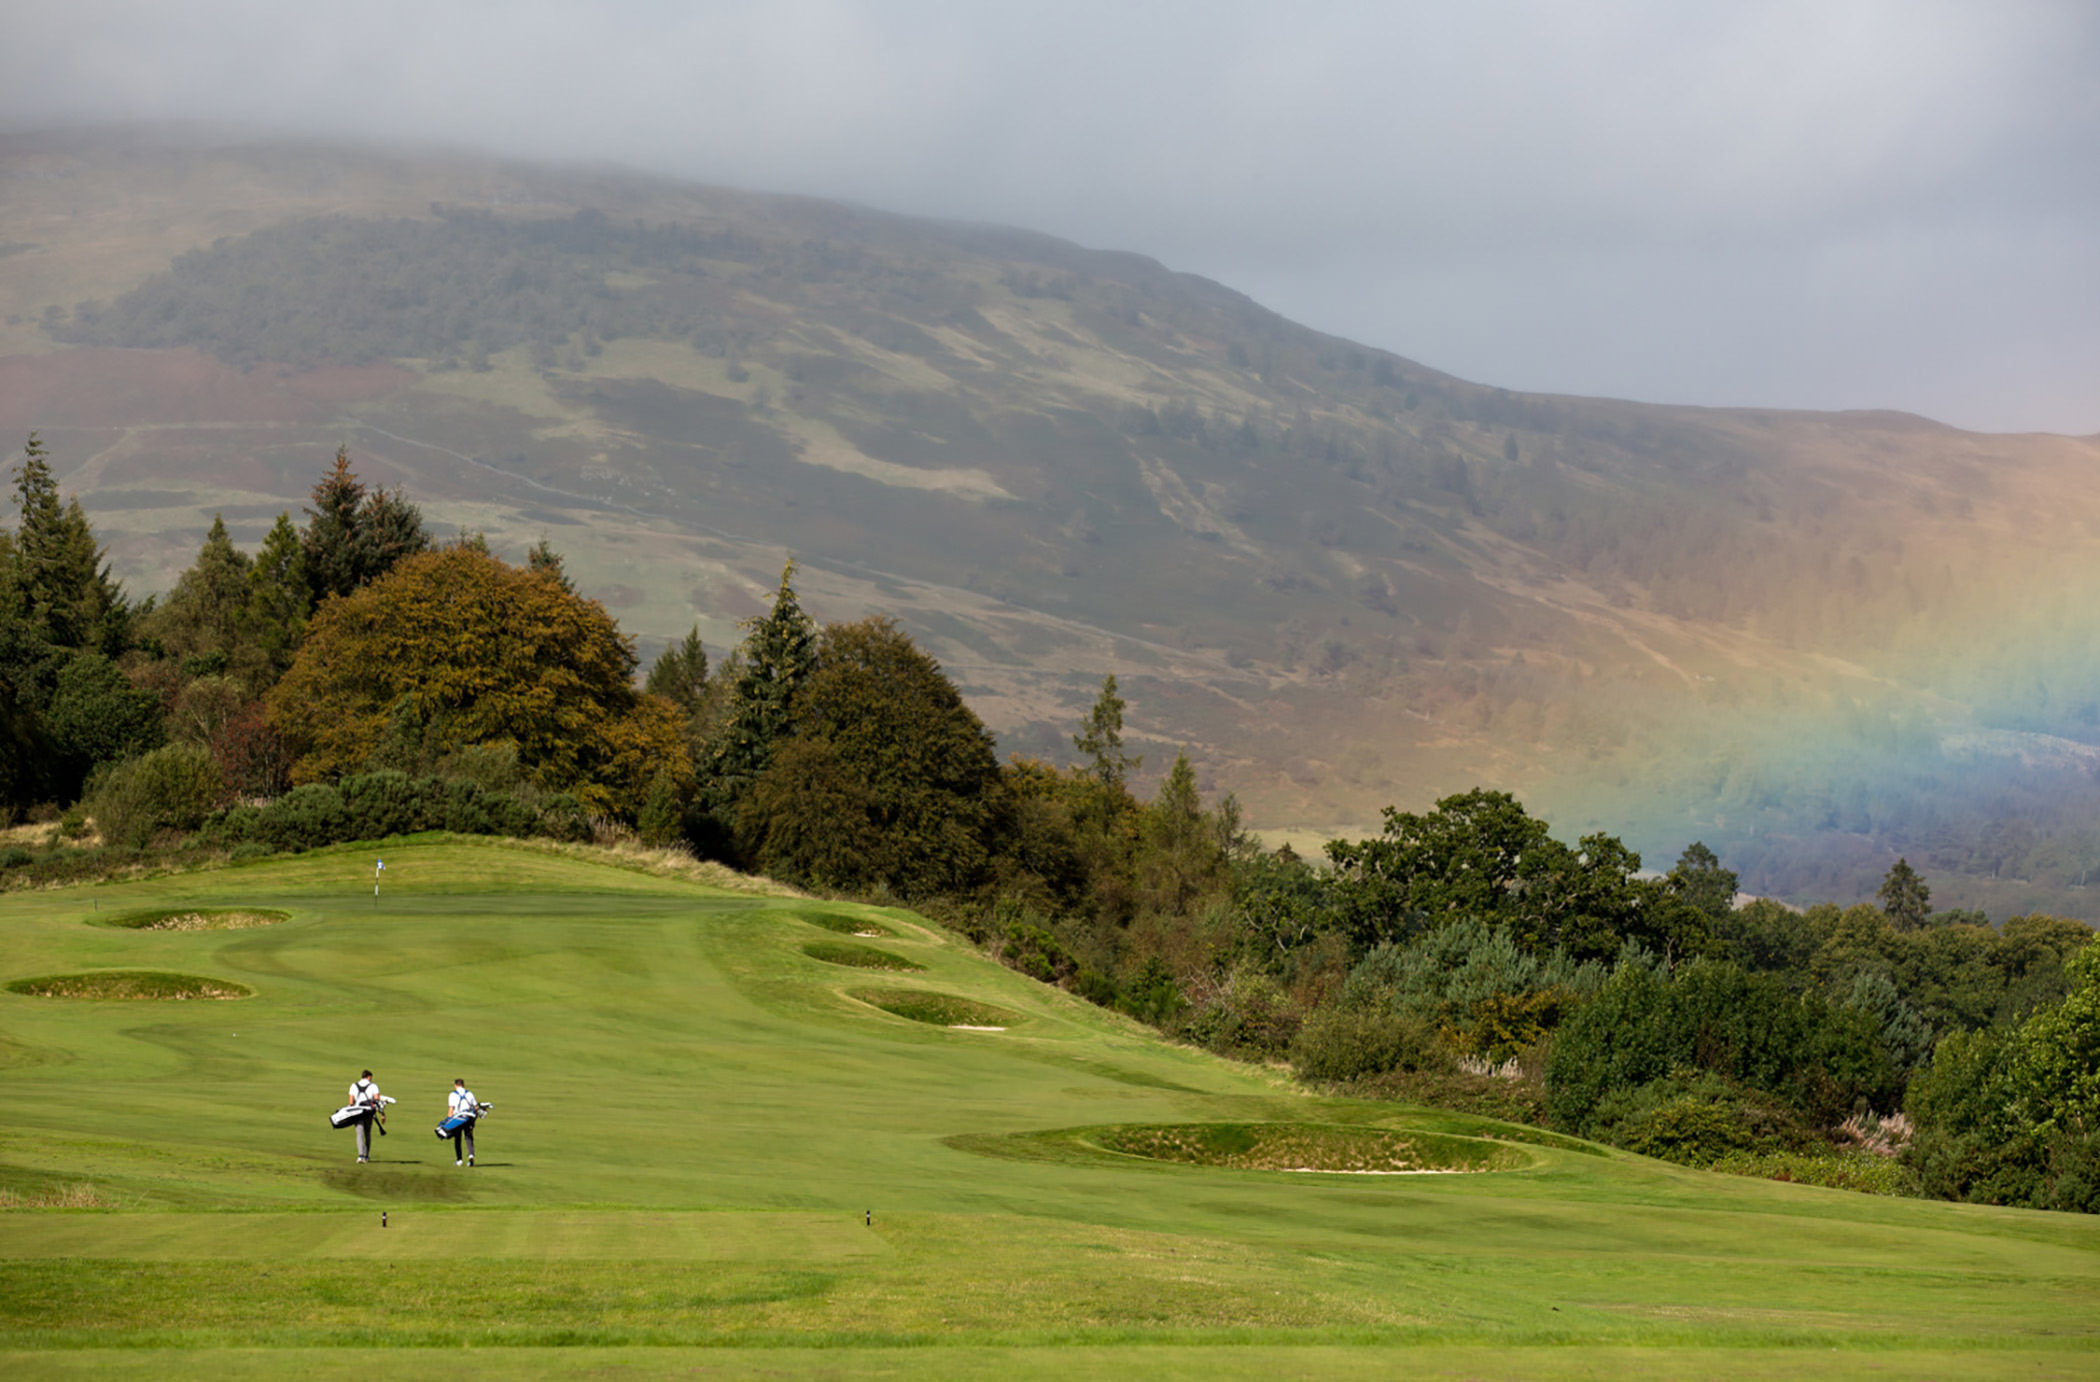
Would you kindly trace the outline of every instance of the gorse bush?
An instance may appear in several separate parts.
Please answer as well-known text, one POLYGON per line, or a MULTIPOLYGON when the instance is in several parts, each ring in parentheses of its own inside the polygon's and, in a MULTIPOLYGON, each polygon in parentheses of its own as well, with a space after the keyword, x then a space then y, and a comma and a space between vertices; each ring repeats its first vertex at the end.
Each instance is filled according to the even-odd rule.
POLYGON ((1349 1082, 1397 1070, 1447 1072, 1457 1069, 1457 1057, 1440 1041, 1435 1028, 1419 1016, 1397 1012, 1388 1007, 1355 1007, 1336 1004, 1320 1008, 1303 1023, 1291 1046, 1291 1060, 1302 1077, 1321 1082, 1349 1082))
POLYGON ((145 846, 160 829, 195 830, 224 796, 225 785, 212 755, 202 747, 179 743, 167 745, 102 771, 93 782, 87 801, 88 810, 106 843, 136 848, 145 846))
POLYGON ((487 790, 471 781, 429 776, 412 778, 401 772, 379 772, 345 778, 339 785, 307 784, 262 807, 240 806, 217 813, 204 823, 203 837, 207 843, 237 848, 258 845, 277 850, 299 851, 350 841, 437 830, 476 835, 539 836, 570 840, 591 838, 588 816, 576 799, 557 795, 538 808, 508 793, 487 790))

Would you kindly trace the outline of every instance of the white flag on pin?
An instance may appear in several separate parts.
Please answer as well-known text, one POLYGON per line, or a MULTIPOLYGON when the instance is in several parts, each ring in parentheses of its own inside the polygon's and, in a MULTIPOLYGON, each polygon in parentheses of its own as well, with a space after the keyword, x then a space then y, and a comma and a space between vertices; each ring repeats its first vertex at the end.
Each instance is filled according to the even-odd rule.
POLYGON ((384 868, 384 864, 383 860, 378 860, 376 863, 375 872, 383 872, 384 868))

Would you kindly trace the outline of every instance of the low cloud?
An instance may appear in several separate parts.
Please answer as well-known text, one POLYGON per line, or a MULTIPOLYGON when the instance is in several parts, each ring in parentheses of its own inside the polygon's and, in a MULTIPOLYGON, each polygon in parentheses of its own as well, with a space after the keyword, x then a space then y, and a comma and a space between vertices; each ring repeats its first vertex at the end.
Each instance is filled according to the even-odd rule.
POLYGON ((18 57, 0 104, 8 125, 177 119, 235 122, 268 131, 461 144, 535 157, 603 159, 710 181, 834 196, 904 211, 1020 224, 1152 256, 1244 288, 1289 315, 1490 383, 1671 401, 1909 409, 1970 426, 2100 432, 2100 171, 2100 12, 2077 4, 1433 5, 1102 3, 1015 6, 787 0, 761 4, 373 4, 322 11, 277 5, 79 0, 0 14, 0 44, 18 57))

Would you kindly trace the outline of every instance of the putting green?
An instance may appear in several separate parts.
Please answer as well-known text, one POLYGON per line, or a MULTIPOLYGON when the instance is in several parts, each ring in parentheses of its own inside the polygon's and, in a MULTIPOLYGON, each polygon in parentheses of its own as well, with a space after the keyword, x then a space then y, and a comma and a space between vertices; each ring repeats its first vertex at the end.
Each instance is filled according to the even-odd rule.
POLYGON ((107 1208, 0 1209, 0 1366, 12 1374, 324 1372, 428 1362, 466 1372, 757 1370, 982 1375, 1142 1369, 1156 1375, 1309 1372, 1491 1376, 2093 1375, 2100 1365, 2100 1223, 2088 1218, 1887 1199, 1692 1172, 1456 1115, 1303 1095, 1279 1073, 1215 1060, 998 967, 907 912, 758 898, 493 841, 388 841, 381 896, 371 895, 373 848, 342 849, 182 877, 0 897, 0 981, 116 969, 213 976, 253 990, 243 1002, 82 1002, 0 993, 0 1191, 107 1208), (1340 1148, 1460 1148, 1506 1169, 1476 1175, 1300 1175, 1113 1151, 1107 1130, 1149 1129, 1160 1146, 1305 1147, 1308 1127, 1340 1148), (869 971, 812 962, 809 914, 880 925, 880 950, 924 967, 909 983, 1019 1016, 1003 1034, 961 1033, 869 1007, 869 971), (367 1166, 325 1119, 364 1066, 399 1100, 367 1166), (432 1133, 455 1074, 494 1104, 470 1171, 432 1133), (282 923, 246 929, 118 929, 96 919, 147 910, 284 912, 282 923))

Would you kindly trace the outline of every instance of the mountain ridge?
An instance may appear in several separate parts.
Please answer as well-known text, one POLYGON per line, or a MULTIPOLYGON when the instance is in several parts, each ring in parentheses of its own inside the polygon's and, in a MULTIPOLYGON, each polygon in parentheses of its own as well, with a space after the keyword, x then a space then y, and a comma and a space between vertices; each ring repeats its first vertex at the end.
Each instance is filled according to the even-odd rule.
POLYGON ((2096 740, 2084 594, 2100 582, 2091 439, 1965 432, 1914 414, 1662 405, 1503 391, 1291 323, 1229 287, 1124 251, 1089 249, 1037 233, 598 171, 281 148, 123 151, 102 138, 1 142, 0 241, 41 246, 0 259, 0 426, 41 427, 137 590, 165 588, 218 508, 240 537, 301 496, 333 446, 347 440, 370 479, 407 485, 434 517, 518 549, 545 533, 591 591, 652 644, 697 623, 718 650, 794 551, 820 614, 894 613, 952 669, 1009 748, 1054 755, 1100 674, 1116 670, 1154 758, 1184 743, 1264 827, 1313 833, 1375 829, 1376 810, 1487 782, 1521 789, 1567 828, 1605 825, 1664 858, 1695 836, 1726 849, 1760 891, 1858 887, 1906 848, 1955 873, 1953 900, 2066 907, 2088 845, 2089 785, 2006 753, 1987 771, 1923 744, 2019 732, 2096 740), (2040 840, 2024 893, 1981 866, 1966 841, 2009 813, 2040 840), (405 305, 381 310, 347 286, 385 278, 405 305), (365 363, 327 363, 305 343, 354 340, 365 363), (275 306, 244 326, 240 294, 275 306))

